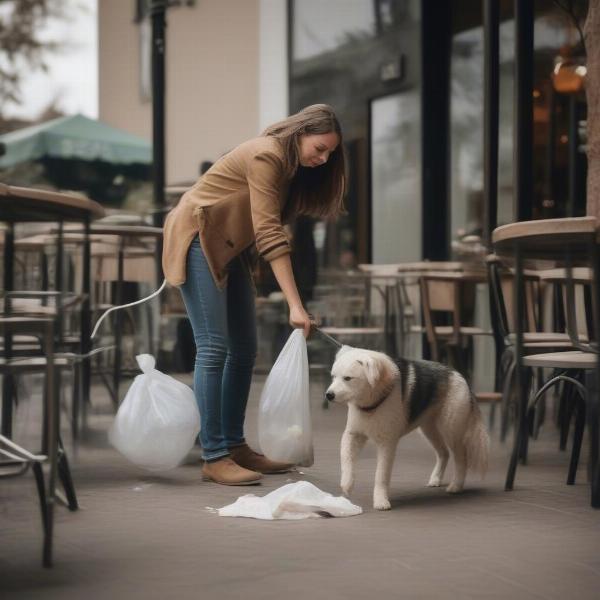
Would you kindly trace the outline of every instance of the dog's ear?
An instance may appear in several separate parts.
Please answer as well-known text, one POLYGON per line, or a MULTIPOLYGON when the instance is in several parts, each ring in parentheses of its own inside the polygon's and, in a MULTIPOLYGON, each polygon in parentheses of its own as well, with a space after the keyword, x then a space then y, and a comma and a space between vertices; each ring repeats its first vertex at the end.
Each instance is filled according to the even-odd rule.
POLYGON ((340 349, 337 351, 336 356, 336 360, 342 355, 347 352, 353 349, 351 346, 346 345, 342 345, 340 349))
POLYGON ((369 356, 359 361, 363 366, 368 383, 373 388, 376 386, 379 380, 381 372, 381 366, 378 360, 373 357, 369 356))

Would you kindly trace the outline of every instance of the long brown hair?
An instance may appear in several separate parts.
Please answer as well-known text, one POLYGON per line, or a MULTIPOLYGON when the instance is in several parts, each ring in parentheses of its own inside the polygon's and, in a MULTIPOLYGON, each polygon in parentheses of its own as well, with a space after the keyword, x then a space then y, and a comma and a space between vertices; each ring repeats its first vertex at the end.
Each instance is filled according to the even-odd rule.
POLYGON ((316 104, 307 107, 283 120, 268 127, 261 135, 275 137, 281 142, 284 152, 285 169, 291 178, 288 199, 284 212, 284 219, 297 215, 305 215, 320 218, 337 216, 345 211, 343 202, 346 189, 346 170, 341 127, 332 107, 325 104, 316 104), (336 148, 330 155, 326 163, 317 167, 302 167, 299 162, 299 138, 303 135, 328 134, 333 132, 339 136, 339 142, 336 148))

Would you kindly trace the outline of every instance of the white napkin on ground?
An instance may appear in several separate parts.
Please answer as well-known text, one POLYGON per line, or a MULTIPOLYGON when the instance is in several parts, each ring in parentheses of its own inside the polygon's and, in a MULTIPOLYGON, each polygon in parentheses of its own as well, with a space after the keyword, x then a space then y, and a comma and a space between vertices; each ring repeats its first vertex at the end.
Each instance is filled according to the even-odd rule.
POLYGON ((341 496, 337 497, 322 491, 310 482, 306 481, 299 481, 281 487, 262 497, 251 494, 244 495, 237 499, 234 503, 218 509, 219 516, 238 517, 247 517, 266 520, 284 519, 295 520, 316 517, 344 517, 357 515, 362 513, 362 508, 353 504, 346 498, 341 496))

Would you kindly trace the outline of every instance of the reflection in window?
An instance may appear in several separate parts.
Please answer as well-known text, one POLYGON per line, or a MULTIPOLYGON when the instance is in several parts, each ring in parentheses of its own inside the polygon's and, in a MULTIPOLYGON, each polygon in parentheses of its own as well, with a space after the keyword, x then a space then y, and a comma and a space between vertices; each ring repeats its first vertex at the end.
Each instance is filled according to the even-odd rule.
POLYGON ((451 224, 451 239, 455 240, 467 234, 480 234, 482 221, 483 167, 483 156, 481 151, 483 115, 483 29, 479 27, 454 35, 452 43, 451 88, 451 224))
POLYGON ((293 56, 297 60, 303 60, 326 52, 334 49, 354 38, 369 37, 373 36, 375 32, 375 16, 374 5, 373 1, 357 0, 329 0, 325 2, 321 0, 303 0, 294 2, 293 10, 294 26, 293 56))
POLYGON ((374 263, 393 263, 402 261, 421 260, 421 188, 420 165, 420 98, 417 89, 376 99, 372 103, 371 113, 372 175, 372 258, 374 263))
MULTIPOLYGON (((483 28, 480 26, 454 34, 452 45, 451 130, 451 174, 452 190, 451 213, 451 232, 453 241, 465 234, 481 234, 483 214, 483 95, 484 77, 483 28)), ((554 99, 557 107, 552 115, 551 76, 555 58, 562 47, 576 45, 577 35, 566 14, 549 1, 543 1, 536 4, 534 40, 535 59, 534 86, 534 191, 532 212, 534 218, 550 218, 564 215, 566 171, 566 149, 559 143, 566 126, 564 98, 554 99), (555 140, 550 140, 549 118, 555 119, 555 140), (548 164, 548 144, 555 145, 553 164, 548 164)), ((498 203, 497 224, 501 225, 513 221, 513 186, 514 168, 513 109, 515 27, 513 18, 500 23, 499 155, 498 170, 498 203)))
MULTIPOLYGON (((413 174, 407 166, 414 160, 420 169, 419 113, 420 63, 420 0, 292 0, 290 15, 291 46, 293 50, 290 66, 290 112, 295 112, 310 104, 323 102, 331 105, 339 117, 344 133, 344 144, 348 161, 348 193, 345 201, 347 214, 318 226, 315 235, 319 268, 324 269, 346 269, 375 258, 372 254, 371 193, 377 193, 384 204, 389 197, 390 208, 397 209, 390 198, 400 198, 404 190, 415 189, 409 195, 420 216, 421 187, 412 184, 413 174), (403 96, 402 115, 394 114, 387 128, 382 113, 384 101, 376 102, 373 115, 385 135, 406 136, 406 129, 410 127, 410 136, 397 143, 402 155, 408 154, 400 171, 389 154, 372 166, 380 171, 371 173, 369 111, 373 98, 387 98, 400 90, 410 92, 403 96), (401 59, 404 68, 403 77, 397 80, 384 80, 381 75, 382 66, 401 59), (410 109, 415 114, 405 122, 401 119, 410 109), (405 183, 399 180, 406 171, 410 180, 405 183)), ((380 149, 387 145, 391 152, 396 152, 395 139, 379 136, 380 149)), ((421 252, 419 219, 413 253, 419 258, 421 252)), ((400 250, 390 250, 390 254, 398 258, 400 250)), ((390 239, 398 241, 397 228, 390 239)))

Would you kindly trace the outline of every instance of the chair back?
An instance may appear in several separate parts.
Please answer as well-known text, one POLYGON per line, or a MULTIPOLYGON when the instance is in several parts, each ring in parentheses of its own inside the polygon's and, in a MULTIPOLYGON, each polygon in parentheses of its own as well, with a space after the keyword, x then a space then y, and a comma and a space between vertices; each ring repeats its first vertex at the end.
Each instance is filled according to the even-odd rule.
POLYGON ((439 273, 422 275, 419 280, 423 313, 423 320, 428 341, 432 346, 433 354, 436 355, 437 337, 436 328, 441 318, 453 328, 449 344, 459 345, 461 327, 472 320, 475 304, 475 283, 461 281, 449 275, 445 276, 439 273))
MULTIPOLYGON (((495 335, 505 338, 516 331, 516 313, 514 304, 515 278, 514 272, 507 268, 494 254, 486 259, 488 273, 490 300, 490 310, 492 318, 492 326, 495 335)), ((523 332, 535 332, 541 329, 540 307, 541 303, 540 296, 540 280, 538 275, 532 272, 526 272, 524 276, 524 293, 525 299, 524 322, 523 332)))

